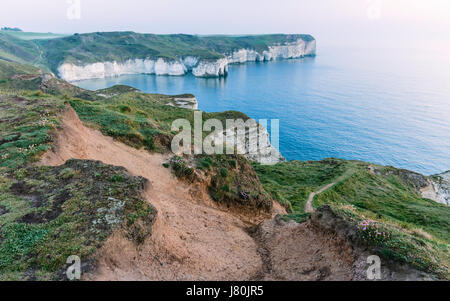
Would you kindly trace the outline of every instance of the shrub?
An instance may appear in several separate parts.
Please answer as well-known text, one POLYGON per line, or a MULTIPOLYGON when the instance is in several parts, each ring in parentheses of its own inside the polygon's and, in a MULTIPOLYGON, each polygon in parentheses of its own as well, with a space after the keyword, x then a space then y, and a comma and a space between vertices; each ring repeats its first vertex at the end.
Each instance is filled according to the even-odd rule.
POLYGON ((202 159, 199 164, 202 169, 206 169, 209 170, 211 168, 212 164, 213 163, 211 158, 210 157, 206 157, 202 159))
POLYGON ((358 228, 360 232, 360 236, 363 240, 365 242, 371 245, 381 245, 389 240, 390 236, 389 232, 379 223, 373 220, 365 219, 359 223, 358 228))
POLYGON ((179 178, 189 178, 194 173, 194 169, 192 167, 188 166, 186 162, 181 158, 177 156, 176 156, 171 160, 171 164, 173 171, 174 169, 175 175, 179 178))
POLYGON ((110 182, 123 182, 124 180, 123 176, 120 174, 115 174, 117 175, 113 175, 110 180, 112 181, 110 182))
POLYGON ((61 171, 60 176, 61 178, 67 180, 65 179, 69 179, 75 176, 76 172, 71 168, 66 168, 61 171))
POLYGON ((119 105, 118 108, 121 113, 127 113, 131 112, 131 110, 130 106, 126 105, 119 105))
POLYGON ((143 142, 144 145, 147 150, 155 150, 156 146, 155 145, 154 139, 151 137, 146 137, 143 142))
POLYGON ((228 176, 228 172, 226 168, 221 168, 220 173, 222 177, 226 178, 228 176))
POLYGON ((230 160, 228 161, 229 165, 233 168, 236 168, 237 167, 237 163, 236 160, 230 160))

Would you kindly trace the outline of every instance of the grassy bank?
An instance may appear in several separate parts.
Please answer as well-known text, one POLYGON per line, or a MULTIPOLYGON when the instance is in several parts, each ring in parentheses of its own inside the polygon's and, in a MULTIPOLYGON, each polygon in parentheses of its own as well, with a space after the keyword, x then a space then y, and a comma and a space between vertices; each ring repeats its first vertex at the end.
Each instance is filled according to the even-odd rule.
POLYGON ((91 257, 113 231, 123 229, 130 239, 138 243, 142 242, 149 233, 155 211, 141 198, 141 192, 145 185, 145 179, 129 176, 123 168, 109 166, 98 162, 73 160, 60 167, 34 167, 33 163, 52 146, 52 132, 59 127, 59 115, 64 110, 65 97, 46 94, 40 91, 22 91, 18 94, 0 90, 0 280, 36 280, 65 279, 61 270, 68 256, 75 254, 81 257, 84 262, 91 260, 91 257))
POLYGON ((374 222, 387 235, 382 239, 374 239, 366 235, 368 230, 360 229, 360 233, 367 244, 377 249, 383 255, 388 258, 409 263, 421 270, 434 273, 444 278, 449 278, 450 257, 448 245, 450 241, 450 211, 449 207, 421 197, 418 190, 427 181, 426 177, 409 171, 375 165, 364 162, 333 159, 328 159, 323 161, 313 162, 295 162, 281 163, 274 166, 264 166, 255 164, 255 169, 265 189, 290 210, 290 215, 284 217, 300 221, 306 220, 308 215, 304 213, 305 203, 310 193, 316 191, 328 184, 335 182, 336 185, 314 197, 313 206, 317 208, 323 205, 331 205, 334 210, 358 227, 360 223, 374 222))

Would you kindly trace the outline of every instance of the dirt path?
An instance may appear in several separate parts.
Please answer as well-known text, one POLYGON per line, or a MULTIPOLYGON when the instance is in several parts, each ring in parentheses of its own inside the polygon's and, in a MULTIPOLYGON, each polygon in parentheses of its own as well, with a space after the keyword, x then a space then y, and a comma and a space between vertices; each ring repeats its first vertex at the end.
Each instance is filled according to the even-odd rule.
POLYGON ((305 209, 304 209, 306 213, 313 213, 314 209, 312 205, 314 198, 319 194, 333 187, 337 184, 348 178, 353 175, 354 171, 353 166, 351 165, 349 166, 348 166, 346 171, 333 182, 323 187, 317 191, 313 192, 309 195, 308 199, 305 205, 305 209))
POLYGON ((99 160, 105 163, 125 167, 131 174, 147 178, 152 183, 146 192, 148 201, 158 210, 158 216, 151 239, 139 250, 118 234, 110 238, 100 252, 101 258, 99 270, 95 275, 89 275, 87 279, 102 280, 238 280, 251 279, 262 267, 262 261, 257 252, 257 245, 245 230, 252 225, 229 212, 218 209, 207 193, 200 188, 190 186, 176 179, 169 170, 163 167, 162 163, 167 162, 168 157, 160 154, 151 154, 146 151, 132 148, 103 135, 98 131, 83 126, 75 112, 70 108, 63 116, 63 129, 58 133, 56 150, 43 155, 40 165, 60 165, 70 158, 99 160))
POLYGON ((323 187, 317 191, 310 194, 307 201, 305 205, 305 211, 306 213, 310 213, 314 212, 314 207, 313 209, 312 203, 316 195, 317 195, 329 189, 335 185, 336 185, 337 182, 333 182, 323 187))

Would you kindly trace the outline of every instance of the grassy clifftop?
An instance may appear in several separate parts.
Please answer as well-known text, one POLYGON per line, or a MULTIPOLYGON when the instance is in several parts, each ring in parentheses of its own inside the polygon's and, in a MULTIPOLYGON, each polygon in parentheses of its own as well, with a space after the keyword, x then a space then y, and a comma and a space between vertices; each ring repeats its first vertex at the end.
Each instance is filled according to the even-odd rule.
POLYGON ((305 204, 310 194, 329 184, 335 183, 335 185, 316 196, 313 201, 313 207, 317 208, 324 205, 331 205, 334 210, 357 227, 372 220, 386 236, 375 235, 375 239, 367 235, 370 225, 360 233, 367 243, 376 249, 387 258, 409 263, 419 269, 437 274, 444 278, 449 278, 450 259, 449 255, 450 231, 450 207, 421 197, 419 190, 426 182, 428 178, 414 172, 357 161, 349 161, 337 159, 328 159, 320 161, 311 161, 305 162, 295 161, 269 166, 253 165, 265 189, 290 210, 288 217, 302 222, 309 216, 305 212, 305 204))
POLYGON ((46 38, 39 37, 27 39, 33 35, 26 36, 22 33, 12 34, 0 32, 0 59, 9 60, 21 63, 27 63, 46 68, 56 73, 58 66, 65 62, 80 64, 84 64, 107 61, 117 61, 121 62, 131 59, 158 58, 175 59, 180 57, 193 56, 205 59, 217 59, 234 50, 244 48, 260 51, 267 50, 269 46, 293 42, 299 39, 310 41, 315 39, 309 35, 285 35, 281 34, 267 35, 235 36, 198 36, 181 34, 167 35, 143 34, 132 32, 100 32, 58 37, 51 35, 46 38))

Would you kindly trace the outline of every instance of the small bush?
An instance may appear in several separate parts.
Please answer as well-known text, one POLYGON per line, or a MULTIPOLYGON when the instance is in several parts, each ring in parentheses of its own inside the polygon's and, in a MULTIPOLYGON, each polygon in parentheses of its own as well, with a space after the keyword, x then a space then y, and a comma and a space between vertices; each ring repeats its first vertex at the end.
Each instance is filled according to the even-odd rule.
POLYGON ((221 168, 220 173, 222 177, 226 178, 228 176, 228 172, 226 168, 221 168))
POLYGON ((188 166, 186 162, 182 159, 181 158, 176 156, 177 157, 172 158, 171 163, 171 165, 174 171, 176 176, 179 178, 189 178, 194 173, 194 169, 188 166))
POLYGON ((155 145, 154 139, 151 137, 146 137, 143 142, 144 145, 147 150, 155 150, 156 146, 155 145))
POLYGON ((124 181, 124 177, 120 174, 117 174, 115 175, 110 178, 111 183, 112 182, 122 182, 124 181))
POLYGON ((371 245, 381 245, 389 240, 390 236, 389 232, 379 223, 370 219, 366 219, 359 223, 358 228, 360 232, 360 237, 367 243, 371 245))
POLYGON ((236 160, 229 160, 228 162, 230 166, 230 167, 235 168, 237 168, 237 164, 236 160))
POLYGON ((222 186, 221 189, 221 190, 226 192, 230 192, 230 189, 228 184, 226 184, 222 186))
POLYGON ((76 172, 71 168, 66 168, 61 171, 60 176, 61 178, 67 180, 65 179, 69 179, 75 176, 76 172))
POLYGON ((207 158, 203 158, 200 162, 199 165, 201 169, 205 169, 209 170, 211 168, 212 164, 213 163, 211 158, 209 157, 205 157, 207 158))
POLYGON ((125 105, 119 105, 118 108, 121 113, 128 113, 132 111, 130 107, 131 106, 125 105))

